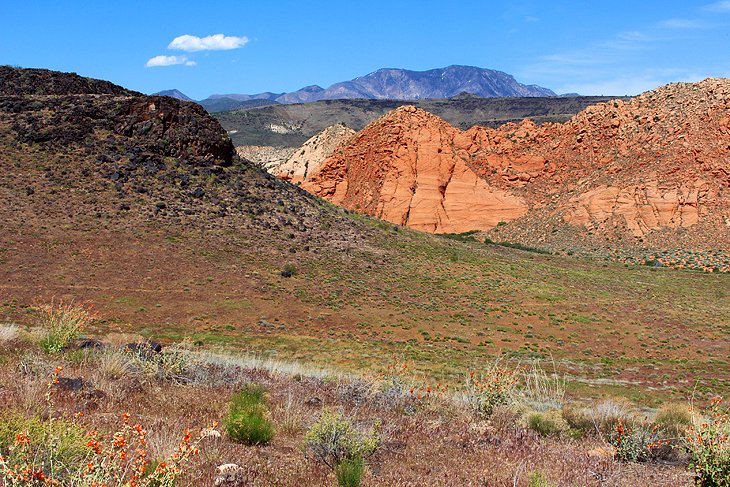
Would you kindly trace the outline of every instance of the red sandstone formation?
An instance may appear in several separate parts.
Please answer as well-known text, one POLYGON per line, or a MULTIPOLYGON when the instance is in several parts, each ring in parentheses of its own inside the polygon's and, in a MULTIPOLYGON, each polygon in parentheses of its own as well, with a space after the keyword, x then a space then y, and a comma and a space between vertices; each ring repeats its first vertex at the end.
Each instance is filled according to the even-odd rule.
POLYGON ((566 225, 590 240, 600 236, 610 240, 619 237, 643 241, 667 237, 666 231, 680 232, 687 244, 728 245, 730 229, 730 79, 708 79, 698 83, 675 83, 643 94, 627 102, 618 100, 589 107, 564 124, 536 125, 529 120, 492 129, 476 126, 462 133, 439 118, 415 107, 402 107, 373 122, 308 178, 302 187, 337 204, 420 230, 437 233, 489 230, 501 222, 515 221, 501 232, 519 241, 550 244, 557 227, 566 225))

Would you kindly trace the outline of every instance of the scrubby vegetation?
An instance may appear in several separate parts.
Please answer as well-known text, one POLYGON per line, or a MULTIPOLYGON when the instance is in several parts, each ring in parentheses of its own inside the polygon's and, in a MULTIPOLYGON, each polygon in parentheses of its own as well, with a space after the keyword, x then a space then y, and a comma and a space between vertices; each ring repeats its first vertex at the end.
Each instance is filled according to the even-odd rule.
POLYGON ((93 316, 90 310, 82 306, 64 303, 50 303, 52 304, 40 307, 41 315, 41 319, 44 335, 41 341, 41 346, 46 353, 58 353, 68 346, 77 336, 79 332, 83 327, 88 325, 93 316))
POLYGON ((343 486, 374 485, 410 485, 429 479, 438 484, 461 485, 471 482, 517 485, 592 485, 597 479, 605 485, 688 485, 727 486, 730 447, 728 409, 719 399, 703 407, 670 402, 652 411, 622 399, 589 400, 566 395, 564 385, 569 379, 534 362, 527 365, 501 358, 474 371, 452 387, 436 384, 416 371, 418 367, 394 356, 379 374, 354 375, 209 351, 187 343, 158 347, 138 337, 108 335, 100 340, 78 339, 67 343, 62 352, 49 356, 42 349, 43 334, 20 327, 0 354, 4 366, 0 381, 0 473, 6 485, 39 485, 43 479, 56 480, 62 485, 91 485, 95 481, 112 485, 172 486, 178 485, 305 485, 336 483, 343 486), (174 373, 159 373, 166 356, 174 357, 174 373), (223 421, 225 435, 217 431, 217 420, 223 421))
POLYGON ((192 433, 186 430, 173 455, 168 459, 158 459, 152 462, 148 457, 147 431, 142 425, 130 423, 130 415, 125 412, 121 414, 121 422, 115 431, 107 436, 95 429, 83 432, 80 422, 84 415, 83 410, 68 418, 57 418, 51 397, 54 387, 59 386, 63 367, 58 366, 51 374, 45 397, 45 419, 37 417, 28 417, 16 412, 5 413, 0 428, 0 478, 5 486, 63 485, 68 486, 93 486, 110 485, 145 487, 171 487, 175 485, 183 465, 198 452, 197 444, 213 430, 202 431, 198 439, 194 439, 192 433))
POLYGON ((695 483, 703 487, 718 486, 725 487, 730 486, 730 407, 719 398, 712 401, 708 409, 699 415, 688 432, 687 445, 691 461, 690 465, 695 474, 695 483))
POLYGON ((357 429, 349 419, 343 417, 342 413, 334 413, 325 411, 321 416, 311 427, 305 436, 304 443, 305 450, 311 453, 315 459, 335 471, 339 483, 343 486, 359 485, 363 472, 363 465, 365 459, 375 453, 380 441, 376 432, 372 431, 366 433, 357 429))
POLYGON ((229 413, 225 420, 226 433, 234 441, 250 445, 261 445, 269 443, 274 434, 273 426, 268 418, 270 414, 266 405, 264 396, 265 391, 262 387, 252 384, 248 384, 233 396, 231 400, 229 413))

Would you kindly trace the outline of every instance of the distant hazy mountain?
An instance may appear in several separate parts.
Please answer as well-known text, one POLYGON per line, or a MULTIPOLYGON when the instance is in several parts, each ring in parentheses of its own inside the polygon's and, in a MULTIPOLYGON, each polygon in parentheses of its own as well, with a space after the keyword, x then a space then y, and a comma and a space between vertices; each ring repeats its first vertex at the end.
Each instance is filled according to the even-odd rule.
POLYGON ((304 103, 324 99, 323 95, 327 90, 317 85, 312 85, 303 88, 295 92, 289 93, 285 93, 275 100, 282 104, 304 103))
POLYGON ((450 98, 464 93, 486 98, 501 97, 551 97, 556 95, 552 90, 535 85, 525 85, 518 82, 509 74, 499 71, 470 66, 453 66, 425 71, 417 71, 389 68, 381 69, 367 75, 347 81, 337 83, 325 89, 316 85, 307 86, 295 92, 279 94, 267 92, 254 95, 235 94, 213 95, 200 103, 210 111, 232 110, 240 107, 233 102, 262 99, 284 104, 305 103, 322 100, 345 99, 390 99, 405 100, 438 99, 450 98), (221 99, 231 100, 225 104, 215 100, 221 99))
MULTIPOLYGON (((268 99, 259 98, 237 99, 228 96, 214 95, 206 99, 198 102, 201 105, 209 112, 219 112, 235 110, 239 109, 261 107, 280 104, 278 102, 268 99)), ((248 96, 246 95, 237 95, 240 96, 248 96)))
POLYGON ((534 85, 524 85, 516 81, 513 76, 503 72, 469 66, 449 66, 449 67, 423 71, 414 71, 399 69, 381 69, 362 77, 349 81, 337 83, 318 93, 312 93, 311 101, 323 99, 349 99, 354 98, 415 100, 422 99, 450 98, 461 93, 469 93, 482 97, 534 97, 557 96, 552 90, 534 85))
POLYGON ((166 96, 186 101, 195 101, 180 91, 176 89, 171 89, 169 90, 164 90, 153 94, 153 95, 166 96))
POLYGON ((268 100, 273 101, 285 94, 283 93, 264 92, 257 94, 252 95, 242 94, 214 94, 202 101, 218 99, 227 98, 238 101, 261 100, 268 100))

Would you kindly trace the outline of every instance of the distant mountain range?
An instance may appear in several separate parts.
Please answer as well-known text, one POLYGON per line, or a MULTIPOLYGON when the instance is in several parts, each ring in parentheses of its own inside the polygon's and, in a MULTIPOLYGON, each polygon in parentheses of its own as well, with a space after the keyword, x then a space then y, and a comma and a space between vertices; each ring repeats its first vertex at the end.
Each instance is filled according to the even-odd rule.
POLYGON ((155 95, 164 96, 168 96, 174 98, 185 101, 195 101, 180 91, 176 89, 171 89, 169 90, 165 90, 152 94, 155 95))
MULTIPOLYGON (((385 99, 412 100, 449 98, 465 93, 487 98, 502 97, 551 97, 558 96, 552 90, 535 85, 525 85, 517 82, 512 75, 499 71, 470 66, 453 65, 448 67, 422 71, 417 71, 389 68, 380 69, 370 74, 347 81, 336 83, 326 89, 313 84, 291 93, 276 93, 268 92, 251 95, 243 94, 216 94, 198 102, 211 112, 225 111, 240 108, 278 104, 306 103, 323 100, 346 99, 385 99)), ((177 90, 167 90, 158 94, 189 100, 189 98, 177 90)))

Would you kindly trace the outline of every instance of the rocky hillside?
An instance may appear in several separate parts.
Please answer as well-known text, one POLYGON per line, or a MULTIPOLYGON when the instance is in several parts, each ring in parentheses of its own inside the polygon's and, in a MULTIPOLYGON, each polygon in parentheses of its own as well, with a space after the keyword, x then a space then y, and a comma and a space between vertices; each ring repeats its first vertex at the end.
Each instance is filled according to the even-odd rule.
POLYGON ((78 95, 82 94, 113 95, 140 95, 108 81, 82 77, 74 73, 64 73, 43 69, 21 69, 8 66, 0 66, 0 96, 47 95, 78 95))
POLYGON ((297 148, 287 147, 259 146, 251 145, 246 146, 239 146, 235 148, 240 157, 249 161, 267 172, 274 172, 296 152, 297 148))
POLYGON ((533 245, 561 248, 631 246, 706 248, 729 247, 730 236, 730 80, 710 79, 695 84, 671 84, 627 101, 617 100, 589 107, 564 124, 508 123, 496 129, 474 127, 463 133, 434 116, 412 107, 401 108, 368 126, 339 154, 334 155, 303 185, 306 189, 352 209, 357 209, 403 225, 434 232, 491 231, 490 235, 533 245))
POLYGON ((308 140, 298 149, 282 164, 268 169, 270 173, 294 183, 305 181, 309 175, 317 171, 322 162, 332 155, 338 148, 346 144, 352 139, 356 132, 343 124, 336 124, 325 129, 308 140))
MULTIPOLYGON (((243 233, 250 229, 261 235, 288 227, 294 236, 292 240, 332 242, 331 230, 326 238, 318 229, 321 221, 339 217, 313 200, 311 196, 295 187, 279 181, 238 157, 225 131, 200 105, 164 96, 145 96, 105 82, 52 71, 3 68, 0 89, 0 210, 6 233, 59 225, 88 228, 143 228, 148 225, 200 230, 234 228, 243 233)), ((343 223, 340 227, 348 236, 353 227, 343 223)))

